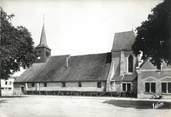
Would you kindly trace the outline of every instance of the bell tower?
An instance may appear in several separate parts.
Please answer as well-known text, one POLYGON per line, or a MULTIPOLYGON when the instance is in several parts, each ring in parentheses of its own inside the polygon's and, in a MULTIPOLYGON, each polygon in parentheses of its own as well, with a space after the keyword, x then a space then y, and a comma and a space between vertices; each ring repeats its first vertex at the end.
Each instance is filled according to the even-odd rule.
POLYGON ((41 33, 40 42, 38 46, 37 46, 35 50, 36 50, 36 52, 37 58, 36 63, 42 63, 47 61, 47 60, 51 55, 51 49, 48 47, 46 39, 45 29, 44 22, 43 25, 41 33))

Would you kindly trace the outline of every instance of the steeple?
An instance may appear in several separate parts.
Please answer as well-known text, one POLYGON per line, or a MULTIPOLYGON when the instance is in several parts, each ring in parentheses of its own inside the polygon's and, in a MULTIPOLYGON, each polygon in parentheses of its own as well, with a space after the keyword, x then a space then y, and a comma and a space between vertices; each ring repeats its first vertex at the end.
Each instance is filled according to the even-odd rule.
POLYGON ((50 57, 51 53, 51 49, 48 47, 46 38, 45 29, 44 22, 43 25, 41 33, 40 42, 38 46, 36 48, 37 61, 35 62, 40 63, 46 62, 49 57, 50 57))
POLYGON ((46 39, 45 28, 44 23, 42 29, 41 33, 40 42, 38 46, 39 47, 44 47, 48 48, 47 42, 46 39))

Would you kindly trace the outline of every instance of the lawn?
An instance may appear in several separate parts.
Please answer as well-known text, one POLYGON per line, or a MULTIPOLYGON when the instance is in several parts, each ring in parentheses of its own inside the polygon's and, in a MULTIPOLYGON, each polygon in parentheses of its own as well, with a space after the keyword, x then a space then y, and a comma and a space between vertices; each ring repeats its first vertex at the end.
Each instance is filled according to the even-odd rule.
POLYGON ((122 98, 122 100, 118 100, 118 98, 114 98, 110 97, 111 98, 103 97, 93 97, 63 96, 25 96, 21 97, 17 97, 9 98, 11 97, 4 98, 0 98, 0 117, 126 117, 148 117, 146 116, 153 117, 170 117, 171 115, 171 107, 169 102, 166 107, 162 109, 152 109, 151 103, 152 105, 153 101, 144 102, 142 101, 135 101, 127 99, 122 98))

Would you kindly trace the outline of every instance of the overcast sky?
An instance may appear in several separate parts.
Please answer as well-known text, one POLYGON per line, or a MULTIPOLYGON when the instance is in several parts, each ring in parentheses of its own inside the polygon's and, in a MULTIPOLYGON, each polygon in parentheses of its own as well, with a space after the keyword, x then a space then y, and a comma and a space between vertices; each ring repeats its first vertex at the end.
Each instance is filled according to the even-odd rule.
POLYGON ((134 29, 141 24, 141 22, 145 20, 153 7, 162 1, 160 0, 0 0, 2 6, 5 11, 9 14, 14 13, 15 15, 13 22, 14 25, 22 25, 26 27, 31 32, 33 40, 35 43, 35 47, 39 43, 43 21, 43 13, 45 16, 45 26, 47 41, 49 46, 52 50, 52 55, 61 55, 67 54, 76 55, 83 54, 100 53, 107 52, 111 51, 114 36, 115 32, 128 31, 134 29))

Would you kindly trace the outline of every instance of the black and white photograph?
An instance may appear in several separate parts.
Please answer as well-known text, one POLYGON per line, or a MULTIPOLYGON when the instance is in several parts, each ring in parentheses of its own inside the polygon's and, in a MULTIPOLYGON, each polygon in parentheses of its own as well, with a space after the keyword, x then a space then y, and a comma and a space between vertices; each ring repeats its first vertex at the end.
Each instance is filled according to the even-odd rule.
POLYGON ((171 115, 171 0, 0 0, 0 117, 170 117, 171 115))

